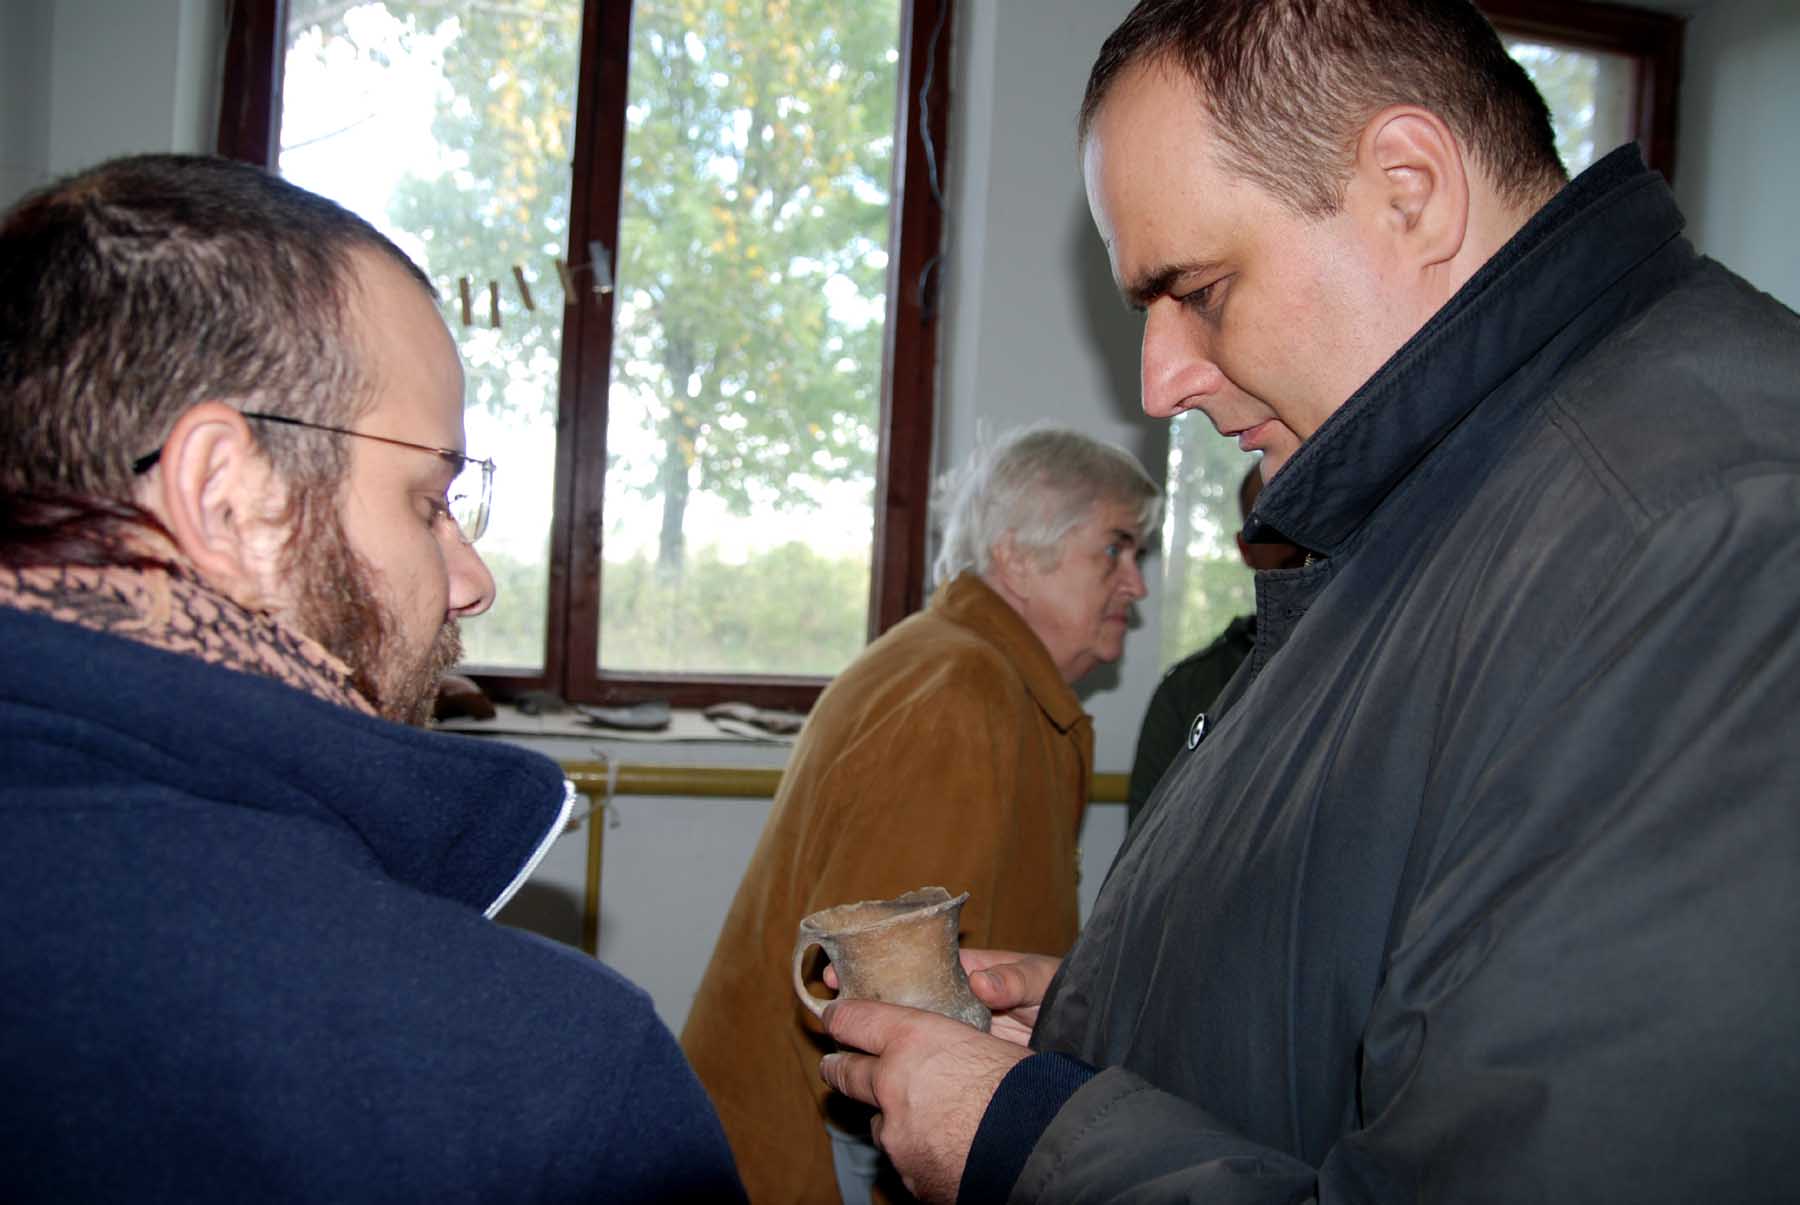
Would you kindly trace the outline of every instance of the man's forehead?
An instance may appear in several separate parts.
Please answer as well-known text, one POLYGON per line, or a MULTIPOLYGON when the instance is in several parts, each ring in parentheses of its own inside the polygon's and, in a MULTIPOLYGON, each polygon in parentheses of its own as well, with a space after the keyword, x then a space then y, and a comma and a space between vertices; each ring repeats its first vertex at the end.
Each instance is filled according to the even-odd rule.
POLYGON ((1137 64, 1120 73, 1095 114, 1082 148, 1083 167, 1142 166, 1171 170, 1176 163, 1192 155, 1196 147, 1212 144, 1217 132, 1205 94, 1186 72, 1172 65, 1152 62, 1137 64))
POLYGON ((1190 81, 1166 71, 1137 68, 1121 79, 1099 113, 1084 151, 1083 172, 1090 209, 1113 271, 1115 285, 1126 304, 1135 309, 1166 293, 1178 279, 1215 272, 1217 265, 1206 249, 1194 247, 1192 237, 1236 183, 1216 165, 1212 124, 1190 81))
POLYGON ((437 433, 410 437, 462 447, 464 396, 464 373, 458 349, 433 296, 402 266, 381 253, 361 254, 357 266, 357 300, 351 313, 375 395, 374 412, 384 412, 395 421, 430 427, 437 433))

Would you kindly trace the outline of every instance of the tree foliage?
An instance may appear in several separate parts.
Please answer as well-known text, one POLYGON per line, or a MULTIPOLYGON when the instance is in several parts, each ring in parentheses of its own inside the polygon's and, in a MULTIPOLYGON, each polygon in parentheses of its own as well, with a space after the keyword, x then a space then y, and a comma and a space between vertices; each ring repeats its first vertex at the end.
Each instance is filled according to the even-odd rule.
POLYGON ((779 673, 833 676, 861 650, 866 639, 867 558, 822 556, 796 540, 749 557, 743 564, 724 562, 715 547, 697 549, 677 582, 644 557, 607 564, 606 589, 624 600, 601 634, 603 660, 612 669, 738 674, 779 673))
POLYGON ((659 560, 665 569, 680 565, 684 548, 683 518, 690 487, 708 490, 742 514, 755 502, 791 507, 812 503, 818 482, 872 478, 879 396, 889 180, 892 157, 898 12, 893 0, 765 0, 761 3, 671 0, 642 7, 635 16, 618 276, 621 291, 613 385, 645 398, 663 458, 654 485, 664 504, 659 560))

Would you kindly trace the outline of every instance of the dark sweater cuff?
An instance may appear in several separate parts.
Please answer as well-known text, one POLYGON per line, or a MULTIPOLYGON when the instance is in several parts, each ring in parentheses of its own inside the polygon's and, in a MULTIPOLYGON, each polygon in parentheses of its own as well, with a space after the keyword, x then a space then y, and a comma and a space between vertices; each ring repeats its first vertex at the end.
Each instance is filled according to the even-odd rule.
POLYGON ((1001 1081, 982 1118, 970 1149, 958 1193, 958 1205, 983 1205, 1006 1201, 1035 1144, 1068 1099, 1096 1073, 1096 1069, 1065 1055, 1039 1052, 1016 1064, 1001 1081))

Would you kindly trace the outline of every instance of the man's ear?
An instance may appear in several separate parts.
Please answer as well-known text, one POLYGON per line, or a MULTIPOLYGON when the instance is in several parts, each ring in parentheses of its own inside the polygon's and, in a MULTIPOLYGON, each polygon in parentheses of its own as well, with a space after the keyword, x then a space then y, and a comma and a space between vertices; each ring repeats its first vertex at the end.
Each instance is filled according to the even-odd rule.
POLYGON ((1460 142, 1437 114, 1415 106, 1390 106, 1369 119, 1359 137, 1351 187, 1363 219, 1375 222, 1397 252, 1399 264, 1426 270, 1450 263, 1462 250, 1469 231, 1471 195, 1468 168, 1460 142))
POLYGON ((175 423, 162 448, 156 475, 139 488, 139 501, 156 514, 170 532, 180 553, 207 581, 247 607, 269 607, 284 535, 275 522, 284 500, 277 477, 252 436, 247 422, 237 410, 220 402, 203 402, 190 407, 175 423))

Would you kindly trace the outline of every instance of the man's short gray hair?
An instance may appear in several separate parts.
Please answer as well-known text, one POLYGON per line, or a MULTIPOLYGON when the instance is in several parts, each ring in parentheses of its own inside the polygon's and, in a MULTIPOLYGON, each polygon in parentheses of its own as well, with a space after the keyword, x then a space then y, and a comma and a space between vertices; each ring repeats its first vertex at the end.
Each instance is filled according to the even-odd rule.
POLYGON ((936 504, 944 534, 933 568, 933 585, 942 585, 966 570, 985 574, 992 565, 995 548, 1008 536, 1022 550, 1035 555, 1045 570, 1060 562, 1062 540, 1103 501, 1135 507, 1141 531, 1146 534, 1155 528, 1161 516, 1162 492, 1131 452, 1064 426, 1037 424, 1008 433, 988 446, 978 446, 967 464, 942 484, 936 504))

